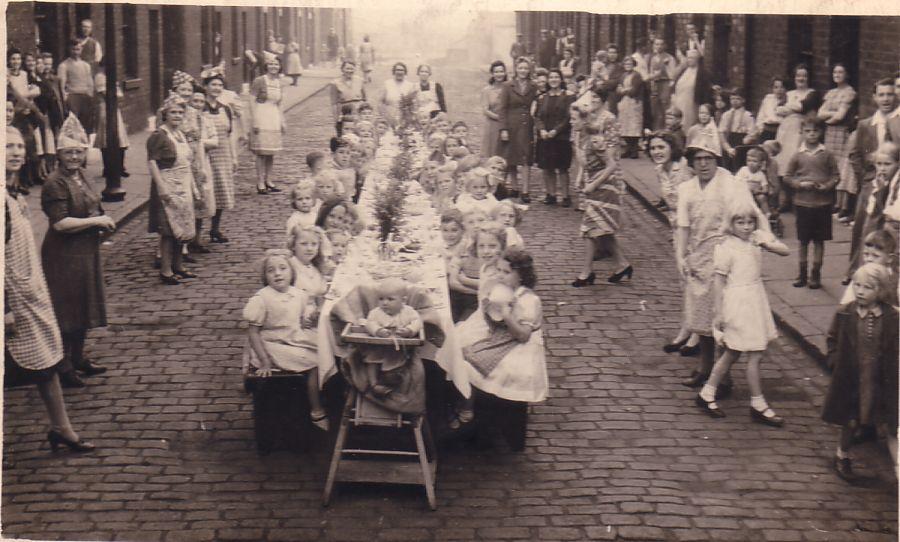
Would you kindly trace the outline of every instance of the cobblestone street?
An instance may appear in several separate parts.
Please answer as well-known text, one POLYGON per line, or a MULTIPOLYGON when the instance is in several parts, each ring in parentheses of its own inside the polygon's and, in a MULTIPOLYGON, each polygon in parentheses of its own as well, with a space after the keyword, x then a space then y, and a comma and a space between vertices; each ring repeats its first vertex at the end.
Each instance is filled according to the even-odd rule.
MULTIPOLYGON (((250 397, 242 388, 241 355, 246 336, 240 310, 260 285, 257 261, 265 249, 281 246, 290 209, 287 194, 256 196, 252 157, 245 153, 238 173, 237 207, 225 213, 221 227, 232 243, 215 246, 192 267, 201 277, 177 287, 162 287, 152 264, 158 238, 147 233, 146 212, 125 225, 103 248, 111 326, 88 335, 87 356, 111 370, 88 380, 88 388, 65 391, 73 426, 100 449, 91 455, 51 454, 46 443, 46 416, 36 389, 14 390, 4 394, 3 536, 50 540, 599 540, 832 541, 897 540, 897 489, 885 453, 869 445, 854 450, 854 467, 878 479, 869 487, 850 487, 830 471, 838 431, 820 421, 819 410, 829 380, 819 365, 786 336, 773 342, 762 365, 767 398, 787 422, 782 430, 751 423, 743 362, 734 367, 735 396, 720 403, 729 416, 713 421, 693 404, 695 392, 678 384, 690 371, 695 359, 662 353, 661 345, 676 334, 682 301, 668 230, 631 197, 625 199, 626 218, 622 243, 636 270, 631 283, 572 289, 581 256, 578 211, 533 203, 519 229, 538 265, 538 293, 543 301, 551 390, 548 401, 531 407, 526 451, 512 454, 504 445, 485 452, 458 446, 441 452, 437 481, 438 511, 429 511, 420 487, 340 486, 329 509, 320 505, 335 432, 316 440, 309 451, 257 455, 250 397)), ((306 171, 305 154, 312 149, 326 150, 333 127, 327 93, 320 93, 289 113, 285 152, 275 158, 275 181, 284 189, 306 171)), ((445 85, 450 119, 468 122, 472 146, 481 140, 479 93, 487 78, 486 69, 452 70, 435 65, 435 79, 445 85)), ((607 260, 596 265, 598 278, 613 272, 607 260)), ((532 193, 543 197, 536 169, 532 193)))

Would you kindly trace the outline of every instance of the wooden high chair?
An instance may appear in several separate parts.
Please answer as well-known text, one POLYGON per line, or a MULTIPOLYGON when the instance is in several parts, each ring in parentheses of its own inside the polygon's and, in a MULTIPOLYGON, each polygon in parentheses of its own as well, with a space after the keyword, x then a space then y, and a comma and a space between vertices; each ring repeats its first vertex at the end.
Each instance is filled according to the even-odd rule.
POLYGON ((410 415, 397 413, 386 409, 371 401, 351 387, 345 403, 335 446, 323 495, 323 506, 329 506, 334 482, 359 482, 424 485, 429 506, 434 511, 437 507, 434 487, 437 467, 436 451, 425 414, 410 415), (362 448, 345 448, 351 426, 355 428, 362 427, 375 427, 400 431, 411 427, 416 451, 396 449, 362 448), (401 458, 415 458, 414 461, 400 461, 401 458))

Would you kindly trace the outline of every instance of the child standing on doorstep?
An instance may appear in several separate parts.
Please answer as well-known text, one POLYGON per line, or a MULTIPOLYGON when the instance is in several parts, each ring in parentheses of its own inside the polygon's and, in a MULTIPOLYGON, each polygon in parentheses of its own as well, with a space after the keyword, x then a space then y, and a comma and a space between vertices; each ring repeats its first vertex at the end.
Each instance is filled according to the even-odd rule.
POLYGON ((737 173, 735 177, 746 184, 758 207, 769 217, 768 194, 768 188, 769 182, 766 173, 766 168, 768 155, 761 147, 754 147, 748 150, 746 157, 746 165, 741 168, 737 173))
POLYGON ((731 89, 729 98, 731 108, 724 113, 719 124, 719 130, 722 135, 722 145, 733 172, 736 168, 737 160, 737 153, 736 148, 749 142, 748 136, 754 132, 754 119, 750 112, 745 109, 745 99, 738 89, 731 89))
POLYGON ((310 179, 303 179, 291 190, 291 203, 294 211, 287 221, 286 229, 288 237, 295 226, 314 226, 321 205, 321 201, 316 198, 316 184, 310 179))
POLYGON ((747 359, 747 380, 750 391, 750 413, 752 421, 780 428, 784 422, 767 404, 762 391, 759 365, 769 341, 778 336, 761 277, 762 249, 784 256, 790 255, 788 248, 766 231, 759 229, 760 214, 752 200, 744 198, 733 203, 725 229, 729 236, 714 250, 714 298, 715 314, 712 333, 724 348, 722 356, 716 361, 709 378, 696 399, 696 404, 714 418, 726 416, 715 402, 717 388, 729 372, 731 366, 743 353, 747 359))
POLYGON ((256 377, 269 377, 273 370, 307 372, 307 390, 312 423, 321 430, 328 431, 329 423, 319 397, 319 373, 315 325, 316 317, 307 309, 310 305, 308 295, 294 286, 295 274, 290 262, 291 254, 287 249, 268 250, 263 260, 263 287, 248 302, 243 311, 244 320, 248 322, 249 339, 244 351, 244 363, 246 367, 254 366, 256 377))
MULTIPOLYGON (((417 336, 424 326, 418 312, 407 304, 408 298, 408 287, 401 279, 384 279, 377 287, 378 305, 367 313, 365 327, 371 336, 385 338, 391 337, 410 338, 417 336)), ((383 397, 391 393, 398 382, 392 376, 392 372, 403 367, 408 361, 408 353, 405 349, 392 346, 368 346, 365 350, 364 360, 366 365, 366 373, 371 392, 377 397, 383 397)))
POLYGON ((836 474, 850 483, 855 480, 849 455, 850 447, 866 436, 872 437, 878 427, 885 430, 893 464, 897 465, 898 383, 898 311, 885 301, 885 294, 890 287, 887 269, 877 264, 869 263, 860 267, 851 278, 856 300, 839 308, 827 336, 829 366, 832 370, 832 379, 823 407, 823 421, 842 426, 840 440, 833 463, 836 474))
POLYGON ((832 239, 832 227, 831 210, 835 195, 835 189, 839 181, 839 170, 834 156, 826 150, 821 141, 824 130, 821 121, 807 117, 801 124, 803 140, 795 155, 790 159, 784 180, 793 190, 793 202, 795 207, 797 235, 800 242, 799 257, 799 277, 792 285, 799 288, 807 286, 811 289, 821 288, 821 271, 824 255, 824 242, 832 239), (811 241, 814 246, 814 252, 812 270, 807 283, 808 261, 808 248, 811 241))

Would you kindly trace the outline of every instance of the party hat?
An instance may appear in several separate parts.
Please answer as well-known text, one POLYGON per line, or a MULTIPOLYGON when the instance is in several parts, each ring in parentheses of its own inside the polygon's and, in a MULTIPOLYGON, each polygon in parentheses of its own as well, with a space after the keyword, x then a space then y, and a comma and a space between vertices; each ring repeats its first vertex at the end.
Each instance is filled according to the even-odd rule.
POLYGON ((59 133, 56 146, 58 150, 69 148, 89 148, 89 138, 81 123, 75 114, 70 112, 61 127, 59 133))

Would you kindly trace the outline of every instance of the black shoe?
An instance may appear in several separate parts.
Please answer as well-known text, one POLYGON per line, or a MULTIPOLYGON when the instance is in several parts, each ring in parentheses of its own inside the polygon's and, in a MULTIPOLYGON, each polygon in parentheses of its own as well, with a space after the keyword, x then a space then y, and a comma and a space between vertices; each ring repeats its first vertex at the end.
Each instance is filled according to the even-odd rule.
POLYGON ((543 203, 546 205, 552 205, 557 203, 557 200, 555 196, 549 194, 544 198, 543 203))
POLYGON ((198 275, 186 269, 178 270, 173 271, 173 275, 184 279, 197 278, 198 275))
POLYGON ((619 283, 623 278, 627 276, 630 281, 633 273, 633 265, 628 265, 625 269, 608 277, 607 281, 610 283, 619 283))
POLYGON ((531 200, 529 194, 521 194, 521 202, 527 204, 531 202, 531 200))
POLYGON ((690 335, 683 340, 678 342, 668 343, 663 346, 663 351, 667 353, 673 353, 680 350, 687 342, 690 338, 690 335))
POLYGON ((170 285, 176 285, 180 284, 179 279, 174 275, 163 275, 161 272, 159 275, 160 280, 163 284, 170 285))
POLYGON ((693 371, 690 377, 686 379, 682 380, 681 384, 686 387, 695 388, 702 386, 708 379, 708 375, 702 373, 697 371, 693 371))
POLYGON ((217 231, 210 231, 210 236, 211 242, 218 243, 228 243, 229 239, 217 231))
POLYGON ((799 276, 792 284, 793 287, 798 288, 806 287, 808 285, 807 278, 804 276, 799 276))
POLYGON ((19 194, 26 195, 30 195, 30 191, 27 187, 20 186, 16 188, 16 190, 19 194))
POLYGON ((572 199, 568 196, 566 196, 562 199, 561 206, 566 208, 571 207, 572 203, 572 199))
POLYGON ((697 356, 700 352, 700 348, 699 343, 692 346, 688 346, 686 345, 680 348, 680 355, 686 357, 697 356))
POLYGON ((261 188, 257 187, 257 194, 260 195, 268 195, 269 192, 267 188, 261 188))
POLYGON ((120 174, 121 177, 124 178, 128 178, 130 177, 130 173, 126 170, 123 169, 120 174))
POLYGON ((717 418, 723 418, 727 415, 717 406, 713 407, 712 405, 715 404, 715 401, 708 402, 702 397, 698 394, 695 399, 696 405, 706 412, 710 417, 717 418))
POLYGON ((47 439, 53 452, 56 453, 60 445, 64 445, 74 452, 90 452, 95 450, 95 446, 93 444, 83 441, 73 441, 66 438, 59 432, 55 430, 50 430, 47 435, 47 439))
POLYGON ((814 268, 811 273, 808 285, 809 289, 820 289, 822 285, 821 284, 821 269, 814 268))
POLYGON ((211 253, 211 250, 204 246, 197 243, 190 243, 188 246, 189 251, 193 253, 200 254, 207 254, 211 253))
POLYGON ((90 360, 84 359, 80 364, 76 366, 76 370, 82 372, 86 376, 91 376, 106 373, 108 368, 92 364, 90 360))
POLYGON ((762 412, 750 406, 750 414, 752 421, 773 427, 782 427, 784 424, 784 419, 774 413, 771 408, 768 408, 762 412), (764 412, 771 412, 773 416, 766 416, 764 412))
POLYGON ((84 388, 86 384, 74 371, 61 372, 59 375, 59 379, 61 384, 63 388, 84 388))
POLYGON ((849 483, 852 483, 856 481, 856 476, 851 467, 851 460, 848 458, 841 458, 835 457, 833 461, 833 468, 838 477, 849 483))
POLYGON ((197 263, 197 260, 188 254, 183 254, 182 259, 183 262, 188 263, 197 263))
POLYGON ((583 287, 587 285, 593 285, 596 277, 595 273, 591 272, 586 279, 577 278, 571 284, 572 286, 577 288, 579 287, 583 287))
POLYGON ((266 184, 266 189, 271 193, 275 193, 280 192, 283 190, 275 186, 266 184))

